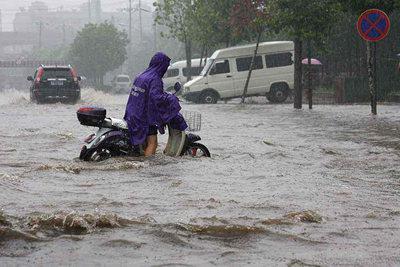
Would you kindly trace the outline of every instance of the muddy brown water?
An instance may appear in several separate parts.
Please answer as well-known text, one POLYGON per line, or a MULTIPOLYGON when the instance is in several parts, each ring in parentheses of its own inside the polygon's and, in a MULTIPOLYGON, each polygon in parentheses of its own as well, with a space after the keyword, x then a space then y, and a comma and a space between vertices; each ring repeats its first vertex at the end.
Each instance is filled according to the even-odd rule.
POLYGON ((75 111, 81 105, 96 105, 106 107, 110 116, 123 117, 126 96, 109 96, 89 89, 84 91, 82 103, 74 106, 61 104, 39 105, 30 103, 26 94, 13 90, 0 92, 0 252, 0 266, 27 265, 79 265, 196 266, 226 265, 285 266, 334 265, 383 266, 400 264, 400 171, 399 167, 400 139, 400 105, 384 105, 379 107, 379 117, 370 117, 368 105, 338 106, 316 106, 314 110, 294 110, 290 104, 280 105, 260 104, 241 106, 236 103, 209 105, 183 104, 184 110, 201 112, 203 116, 202 141, 211 151, 212 159, 171 158, 163 156, 161 151, 166 141, 165 136, 161 138, 160 150, 154 159, 117 158, 101 163, 84 163, 76 160, 83 140, 94 129, 81 126, 76 118, 75 111))

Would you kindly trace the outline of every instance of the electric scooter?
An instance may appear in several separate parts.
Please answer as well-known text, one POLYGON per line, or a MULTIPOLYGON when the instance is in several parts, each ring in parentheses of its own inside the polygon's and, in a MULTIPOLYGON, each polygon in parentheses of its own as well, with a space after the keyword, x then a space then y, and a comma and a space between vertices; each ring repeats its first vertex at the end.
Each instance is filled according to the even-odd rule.
MULTIPOLYGON (((99 128, 96 132, 88 136, 84 141, 86 144, 82 147, 79 159, 86 161, 91 161, 98 162, 106 160, 113 157, 118 157, 129 156, 136 157, 143 156, 143 146, 132 146, 130 140, 130 134, 128 128, 127 122, 121 119, 111 118, 106 115, 107 111, 103 108, 91 107, 82 107, 77 112, 78 119, 82 125, 95 127, 99 128)), ((169 136, 166 148, 164 154, 175 157, 179 156, 204 157, 210 157, 210 153, 207 147, 197 141, 201 140, 200 136, 194 134, 181 131, 174 129, 171 125, 167 125, 169 136)), ((175 86, 177 92, 182 87, 177 83, 175 86)))

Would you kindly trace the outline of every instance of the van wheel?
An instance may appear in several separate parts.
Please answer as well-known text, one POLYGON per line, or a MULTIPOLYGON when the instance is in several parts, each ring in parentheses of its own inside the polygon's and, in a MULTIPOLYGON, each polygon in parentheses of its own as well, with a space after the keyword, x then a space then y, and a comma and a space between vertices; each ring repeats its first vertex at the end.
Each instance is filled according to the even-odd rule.
POLYGON ((282 103, 286 101, 288 97, 289 93, 288 92, 288 88, 286 84, 276 84, 271 86, 271 89, 267 97, 268 100, 273 103, 282 103))
POLYGON ((200 102, 206 104, 216 104, 218 100, 219 97, 217 93, 212 91, 207 90, 209 91, 204 91, 200 96, 200 102))

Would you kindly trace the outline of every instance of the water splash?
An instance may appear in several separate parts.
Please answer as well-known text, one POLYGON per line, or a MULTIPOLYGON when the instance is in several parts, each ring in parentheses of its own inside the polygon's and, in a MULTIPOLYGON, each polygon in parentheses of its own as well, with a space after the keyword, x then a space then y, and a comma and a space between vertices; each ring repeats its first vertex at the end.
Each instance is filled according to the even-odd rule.
POLYGON ((80 104, 95 105, 102 106, 119 105, 125 105, 128 97, 128 94, 125 98, 120 95, 115 95, 107 93, 102 91, 98 91, 93 88, 87 87, 88 88, 83 88, 81 91, 81 99, 82 99, 80 104))
POLYGON ((75 174, 79 174, 83 171, 111 171, 124 170, 139 169, 144 168, 148 166, 148 162, 130 161, 127 159, 121 160, 115 159, 111 159, 105 162, 99 163, 87 163, 83 162, 75 163, 57 164, 53 165, 49 164, 41 165, 35 169, 38 171, 55 171, 68 173, 75 174))
POLYGON ((24 105, 29 103, 29 93, 26 91, 21 91, 14 89, 6 89, 8 90, 1 91, 0 94, 0 106, 7 105, 24 105))

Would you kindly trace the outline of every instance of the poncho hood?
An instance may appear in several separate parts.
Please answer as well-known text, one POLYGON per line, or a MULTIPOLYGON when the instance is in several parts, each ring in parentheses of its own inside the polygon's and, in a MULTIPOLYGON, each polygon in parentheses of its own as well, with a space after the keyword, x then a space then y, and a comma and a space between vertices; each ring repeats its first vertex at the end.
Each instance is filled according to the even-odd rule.
POLYGON ((152 58, 150 62, 148 70, 150 71, 150 70, 158 74, 161 79, 165 74, 170 64, 171 59, 168 56, 161 52, 157 52, 152 58))

